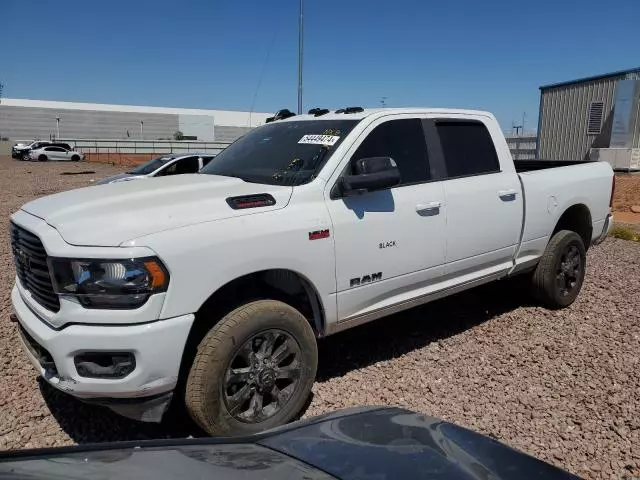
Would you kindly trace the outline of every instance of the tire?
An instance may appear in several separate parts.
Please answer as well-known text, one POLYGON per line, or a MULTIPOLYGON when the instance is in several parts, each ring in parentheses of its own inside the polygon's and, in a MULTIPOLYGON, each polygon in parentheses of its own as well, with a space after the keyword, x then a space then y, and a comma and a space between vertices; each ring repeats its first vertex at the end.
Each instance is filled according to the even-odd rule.
POLYGON ((547 307, 553 309, 565 308, 573 303, 579 294, 584 281, 586 262, 586 250, 582 239, 577 233, 567 230, 561 230, 554 235, 545 250, 532 276, 532 285, 534 296, 547 307))
POLYGON ((26 153, 19 157, 20 160, 25 161, 29 161, 30 159, 29 153, 26 153))
POLYGON ((43 162, 43 161, 47 161, 48 159, 46 155, 41 155, 38 157, 38 161, 43 162))
POLYGON ((77 155, 73 155, 71 158, 72 161, 76 162, 80 160, 80 157, 77 155))
POLYGON ((198 346, 196 355, 188 375, 185 391, 185 405, 191 417, 204 430, 212 436, 234 436, 247 435, 285 424, 297 418, 311 392, 317 369, 318 355, 315 335, 307 319, 294 308, 282 302, 271 300, 259 300, 242 305, 223 317, 204 337, 198 346))

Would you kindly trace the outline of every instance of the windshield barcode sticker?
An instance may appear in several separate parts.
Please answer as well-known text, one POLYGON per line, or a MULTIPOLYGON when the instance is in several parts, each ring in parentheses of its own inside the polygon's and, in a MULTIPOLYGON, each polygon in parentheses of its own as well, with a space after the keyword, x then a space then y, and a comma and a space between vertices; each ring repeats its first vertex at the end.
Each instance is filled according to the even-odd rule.
POLYGON ((305 135, 299 140, 298 144, 307 144, 326 145, 331 146, 335 145, 340 138, 339 136, 327 135, 318 135, 308 134, 310 135, 305 135))

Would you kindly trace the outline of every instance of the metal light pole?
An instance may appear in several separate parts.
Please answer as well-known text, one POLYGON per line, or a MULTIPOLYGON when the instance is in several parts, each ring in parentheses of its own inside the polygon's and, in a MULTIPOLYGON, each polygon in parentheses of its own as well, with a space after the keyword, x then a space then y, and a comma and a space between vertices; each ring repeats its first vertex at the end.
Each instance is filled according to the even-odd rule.
POLYGON ((140 123, 140 135, 141 139, 144 139, 144 121, 141 120, 140 123))
POLYGON ((302 114, 303 104, 302 70, 303 68, 303 4, 303 0, 300 0, 299 5, 299 41, 298 64, 298 114, 302 114))
POLYGON ((56 140, 59 140, 60 136, 59 129, 60 119, 59 115, 57 118, 56 116, 56 140))
MULTIPOLYGON (((0 83, 0 105, 2 102, 2 97, 4 85, 1 81, 0 83)), ((2 125, 2 120, 0 117, 0 128, 2 125)), ((0 133, 0 140, 3 138, 1 132, 0 133)))

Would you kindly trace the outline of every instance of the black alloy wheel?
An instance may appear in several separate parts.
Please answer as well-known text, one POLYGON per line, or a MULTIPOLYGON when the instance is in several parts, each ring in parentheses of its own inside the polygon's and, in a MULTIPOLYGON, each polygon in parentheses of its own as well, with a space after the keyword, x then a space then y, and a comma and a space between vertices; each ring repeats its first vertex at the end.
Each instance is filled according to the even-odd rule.
POLYGON ((223 396, 226 407, 231 416, 239 421, 250 423, 259 423, 273 416, 284 407, 298 387, 302 369, 300 344, 284 330, 272 329, 254 335, 239 348, 226 371, 223 389, 223 396))

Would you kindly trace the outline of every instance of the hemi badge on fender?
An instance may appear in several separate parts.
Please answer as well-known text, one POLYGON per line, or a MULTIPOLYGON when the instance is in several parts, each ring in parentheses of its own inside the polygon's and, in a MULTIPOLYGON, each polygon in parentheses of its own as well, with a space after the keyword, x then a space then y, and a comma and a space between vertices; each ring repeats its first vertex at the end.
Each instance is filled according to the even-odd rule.
POLYGON ((325 230, 320 230, 312 232, 309 232, 309 240, 315 240, 320 239, 327 238, 331 235, 329 229, 323 229, 325 230))

